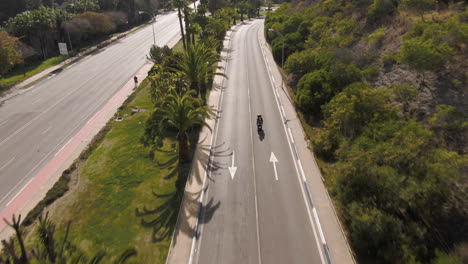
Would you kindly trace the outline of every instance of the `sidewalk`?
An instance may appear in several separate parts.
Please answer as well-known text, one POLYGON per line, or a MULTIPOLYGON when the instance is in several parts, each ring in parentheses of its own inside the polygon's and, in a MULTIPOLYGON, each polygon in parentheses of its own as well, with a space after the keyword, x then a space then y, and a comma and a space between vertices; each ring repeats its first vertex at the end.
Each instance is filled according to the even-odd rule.
POLYGON ((356 263, 345 234, 337 215, 332 201, 322 180, 322 176, 313 154, 309 147, 306 137, 292 101, 287 91, 282 86, 282 77, 278 68, 273 58, 270 48, 263 35, 264 29, 259 32, 259 41, 264 54, 264 58, 268 66, 269 73, 273 79, 282 108, 283 115, 290 130, 297 155, 304 172, 307 189, 311 197, 314 213, 321 227, 322 242, 325 249, 330 258, 329 263, 347 264, 348 263, 356 263))
MULTIPOLYGON (((210 154, 213 142, 216 123, 217 123, 218 111, 223 90, 223 83, 224 77, 219 76, 215 76, 213 83, 213 88, 206 103, 215 114, 215 118, 206 120, 207 123, 212 130, 204 126, 200 133, 199 139, 193 160, 191 171, 186 184, 183 200, 179 210, 178 218, 166 261, 166 263, 172 263, 176 264, 185 263, 190 263, 192 255, 192 245, 195 232, 197 230, 198 220, 201 202, 203 196, 202 189, 204 185, 209 164, 210 154)), ((227 62, 232 31, 237 25, 234 25, 226 34, 223 44, 223 49, 220 56, 223 59, 217 64, 224 69, 220 69, 216 70, 223 73, 227 62)))

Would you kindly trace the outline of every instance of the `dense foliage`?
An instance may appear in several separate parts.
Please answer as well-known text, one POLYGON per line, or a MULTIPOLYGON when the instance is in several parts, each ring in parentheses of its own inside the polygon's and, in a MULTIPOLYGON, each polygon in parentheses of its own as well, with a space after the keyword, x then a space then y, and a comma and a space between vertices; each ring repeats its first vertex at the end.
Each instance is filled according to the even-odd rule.
POLYGON ((9 35, 6 31, 0 31, 0 75, 6 73, 16 65, 22 63, 23 59, 22 54, 18 51, 18 47, 19 43, 18 39, 9 35))
POLYGON ((219 54, 225 34, 231 24, 230 9, 219 9, 210 17, 204 13, 207 9, 203 3, 199 6, 198 11, 189 15, 182 15, 184 11, 193 12, 188 6, 188 2, 182 1, 176 4, 185 23, 189 27, 184 27, 182 43, 184 47, 183 51, 174 53, 167 47, 152 47, 148 56, 155 64, 149 75, 151 86, 150 94, 155 104, 154 110, 146 124, 145 135, 141 138, 145 146, 151 147, 150 155, 154 154, 156 149, 162 144, 162 140, 172 131, 176 131, 179 144, 179 163, 190 161, 189 151, 188 132, 197 127, 206 125, 205 119, 211 117, 211 110, 204 105, 208 89, 211 84, 214 75, 225 75, 216 71, 219 58, 219 54), (192 30, 196 28, 200 28, 199 32, 192 30))
MULTIPOLYGON (((421 86, 425 87, 424 77, 444 71, 454 58, 466 58, 466 47, 468 32, 466 13, 458 11, 463 3, 453 6, 450 16, 425 16, 430 10, 447 8, 446 3, 429 0, 406 0, 401 2, 385 0, 353 1, 327 0, 308 5, 307 1, 281 5, 279 9, 267 15, 265 23, 265 32, 277 62, 281 65, 283 42, 285 58, 284 70, 293 89, 295 103, 309 124, 319 125, 311 136, 315 154, 324 161, 321 168, 348 232, 350 241, 360 263, 444 263, 448 260, 461 264, 461 259, 452 252, 468 241, 468 227, 466 168, 468 158, 464 152, 468 125, 466 114, 449 105, 438 105, 426 119, 414 115, 414 108, 422 88, 399 82, 384 86, 375 84, 376 77, 385 74, 385 69, 397 63, 406 71, 414 71, 422 76, 421 86), (407 24, 398 24, 406 34, 399 40, 385 38, 392 28, 394 33, 397 20, 407 20, 407 24), (386 46, 398 44, 399 50, 388 52, 386 46)), ((466 78, 460 72, 461 81, 453 81, 455 89, 466 88, 466 78)))
MULTIPOLYGON (((97 40, 112 33, 126 30, 130 27, 149 20, 153 14, 157 14, 157 0, 136 1, 120 0, 116 1, 98 0, 67 0, 51 1, 33 0, 22 1, 7 1, 7 6, 0 2, 0 22, 5 22, 1 25, 11 35, 19 38, 22 43, 23 49, 35 51, 24 53, 26 64, 53 56, 58 55, 57 42, 67 42, 69 50, 85 46, 90 41, 97 40)), ((16 52, 20 52, 19 45, 15 45, 16 52)), ((8 67, 8 71, 13 68, 8 67)))

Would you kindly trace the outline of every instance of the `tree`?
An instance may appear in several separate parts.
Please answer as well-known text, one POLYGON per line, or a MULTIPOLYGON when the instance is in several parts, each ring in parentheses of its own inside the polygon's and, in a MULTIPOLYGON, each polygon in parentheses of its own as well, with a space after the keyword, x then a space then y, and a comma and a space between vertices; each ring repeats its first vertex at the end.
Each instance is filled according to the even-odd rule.
POLYGON ((24 12, 8 20, 6 27, 11 34, 21 37, 27 36, 32 45, 39 51, 43 58, 48 57, 48 47, 53 46, 56 50, 54 39, 55 41, 54 31, 58 29, 58 25, 67 20, 70 19, 70 15, 66 12, 58 9, 56 9, 42 7, 38 9, 24 12))
POLYGON ((178 142, 179 163, 184 163, 190 160, 188 140, 189 140, 188 132, 196 126, 208 126, 204 119, 211 118, 211 111, 208 106, 203 105, 203 101, 199 98, 195 97, 197 91, 191 90, 179 92, 176 88, 176 84, 172 83, 168 89, 168 94, 156 101, 155 110, 146 122, 145 135, 143 139, 144 146, 156 146, 160 144, 162 139, 171 129, 175 129, 177 133, 176 137, 178 142))
POLYGON ((433 10, 436 6, 438 1, 434 0, 402 0, 401 3, 400 8, 407 9, 416 12, 420 15, 422 20, 424 21, 424 17, 423 16, 425 11, 433 10))
POLYGON ((105 34, 109 33, 115 29, 115 25, 112 22, 109 17, 104 14, 100 13, 92 12, 84 12, 86 13, 79 14, 74 17, 74 19, 80 19, 88 21, 90 26, 88 32, 85 32, 91 35, 98 35, 105 34))
POLYGON ((193 45, 187 46, 183 53, 176 54, 174 70, 176 71, 180 71, 186 79, 189 85, 189 88, 194 91, 203 98, 206 94, 206 79, 209 73, 222 76, 226 76, 224 74, 216 72, 218 62, 219 58, 215 51, 214 40, 203 42, 199 42, 193 45))
MULTIPOLYGON (((48 213, 44 217, 40 216, 38 225, 35 234, 35 244, 29 244, 27 249, 23 241, 23 230, 20 224, 21 220, 21 215, 17 218, 13 215, 11 223, 5 219, 4 220, 7 224, 15 230, 16 238, 20 245, 21 252, 18 257, 15 246, 15 240, 12 239, 8 242, 2 239, 2 243, 5 249, 5 258, 0 255, 0 263, 16 263, 20 264, 39 263, 49 264, 64 263, 89 264, 97 264, 104 260, 107 252, 101 251, 95 254, 89 261, 86 255, 81 252, 82 251, 68 241, 71 222, 68 222, 63 239, 59 240, 56 239, 56 226, 48 217, 48 213)), ((131 257, 137 254, 135 248, 129 248, 122 253, 113 263, 118 264, 123 264, 131 257)))
POLYGON ((4 1, 0 1, 0 23, 2 23, 6 20, 11 17, 13 17, 17 14, 22 12, 26 10, 26 0, 2 0, 4 1))
POLYGON ((65 10, 70 13, 78 14, 79 13, 83 13, 89 11, 95 11, 99 10, 99 4, 97 0, 68 0, 64 2, 65 10))
POLYGON ((172 49, 170 48, 166 45, 162 47, 161 47, 153 45, 152 46, 150 50, 149 56, 146 57, 153 62, 155 64, 163 64, 165 59, 170 58, 168 57, 172 56, 172 49))
POLYGON ((17 64, 23 63, 23 58, 21 53, 18 49, 19 41, 17 38, 11 36, 5 31, 0 31, 0 75, 6 73, 13 68, 17 64))
POLYGON ((186 1, 184 0, 174 0, 174 5, 177 9, 178 14, 179 24, 181 33, 182 43, 185 50, 187 46, 186 41, 186 36, 184 31, 184 27, 182 21, 182 11, 186 5, 186 1))
POLYGON ((400 60, 408 65, 412 68, 418 71, 422 71, 433 70, 439 69, 444 66, 446 61, 453 55, 453 49, 449 47, 447 43, 443 42, 444 43, 437 44, 431 39, 424 40, 422 37, 417 37, 404 40, 402 46, 400 53, 400 60))
POLYGON ((465 146, 464 142, 465 142, 464 138, 468 130, 468 121, 466 121, 466 115, 456 110, 455 107, 448 105, 438 105, 436 108, 436 112, 429 120, 430 125, 432 130, 437 134, 439 139, 442 139, 441 143, 446 146, 450 146, 453 145, 452 149, 462 152, 465 146))
POLYGON ((414 101, 418 95, 418 91, 412 86, 408 84, 403 84, 405 85, 393 85, 392 88, 396 101, 397 101, 403 104, 403 115, 408 119, 411 113, 410 110, 410 103, 414 101))
POLYGON ((355 83, 350 85, 337 95, 323 108, 324 115, 326 119, 324 123, 328 131, 332 133, 338 133, 342 136, 349 138, 358 136, 367 125, 372 122, 381 122, 386 120, 398 118, 398 109, 392 105, 392 100, 391 91, 387 89, 375 89, 368 83, 355 83))

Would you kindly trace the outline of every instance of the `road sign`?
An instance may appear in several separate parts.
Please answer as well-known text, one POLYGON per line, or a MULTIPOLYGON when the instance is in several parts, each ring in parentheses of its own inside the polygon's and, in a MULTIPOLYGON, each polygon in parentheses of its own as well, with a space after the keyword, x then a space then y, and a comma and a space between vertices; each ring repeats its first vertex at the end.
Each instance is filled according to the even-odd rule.
POLYGON ((67 44, 65 43, 58 43, 59 51, 61 55, 67 55, 68 53, 67 44))

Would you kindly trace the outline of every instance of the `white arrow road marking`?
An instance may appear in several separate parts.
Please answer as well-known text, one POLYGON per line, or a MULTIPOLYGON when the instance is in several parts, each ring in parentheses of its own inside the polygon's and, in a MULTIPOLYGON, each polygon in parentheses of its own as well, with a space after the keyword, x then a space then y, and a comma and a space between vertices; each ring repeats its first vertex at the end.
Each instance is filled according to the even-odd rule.
POLYGON ((271 152, 270 160, 269 161, 273 163, 274 170, 275 174, 275 178, 278 182, 278 178, 276 164, 278 161, 278 160, 274 154, 275 153, 271 152))
POLYGON ((232 178, 233 180, 235 175, 237 169, 238 168, 234 166, 234 164, 235 154, 233 150, 232 159, 232 163, 231 167, 228 167, 229 172, 232 178))

